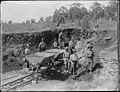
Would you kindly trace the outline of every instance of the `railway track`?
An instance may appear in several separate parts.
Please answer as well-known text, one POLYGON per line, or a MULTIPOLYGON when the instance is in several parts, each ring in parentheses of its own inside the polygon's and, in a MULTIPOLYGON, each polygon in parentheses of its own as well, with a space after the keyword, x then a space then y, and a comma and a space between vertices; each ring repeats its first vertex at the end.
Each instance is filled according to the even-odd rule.
POLYGON ((3 84, 1 89, 3 90, 1 91, 14 91, 20 88, 29 84, 32 84, 32 82, 35 78, 32 77, 33 74, 29 74, 25 76, 12 81, 5 84, 3 84))
POLYGON ((40 70, 39 72, 33 72, 34 73, 29 74, 22 77, 2 85, 2 88, 1 89, 2 89, 2 91, 14 91, 18 89, 22 88, 30 84, 32 84, 33 81, 36 81, 37 78, 41 76, 38 76, 38 74, 43 73, 47 68, 44 68, 40 70), (37 76, 36 75, 37 75, 37 76), (37 76, 38 76, 38 77, 37 76))

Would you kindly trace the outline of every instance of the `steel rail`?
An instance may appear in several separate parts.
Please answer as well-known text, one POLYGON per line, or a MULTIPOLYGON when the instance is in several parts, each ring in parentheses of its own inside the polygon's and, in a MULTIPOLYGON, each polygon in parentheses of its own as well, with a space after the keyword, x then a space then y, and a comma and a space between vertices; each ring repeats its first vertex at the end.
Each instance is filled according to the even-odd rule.
POLYGON ((32 77, 33 74, 30 74, 25 76, 12 81, 3 85, 2 84, 2 89, 6 89, 8 85, 9 86, 12 86, 17 84, 23 81, 24 81, 25 77, 26 78, 32 77))

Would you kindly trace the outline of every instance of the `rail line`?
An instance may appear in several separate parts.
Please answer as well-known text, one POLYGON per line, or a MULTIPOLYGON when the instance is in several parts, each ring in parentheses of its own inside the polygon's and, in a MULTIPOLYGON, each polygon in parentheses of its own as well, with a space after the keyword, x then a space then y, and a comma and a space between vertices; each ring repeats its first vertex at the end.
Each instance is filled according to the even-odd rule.
POLYGON ((32 84, 32 80, 33 80, 35 79, 31 76, 34 74, 29 74, 25 76, 12 81, 8 83, 2 85, 2 89, 3 91, 7 91, 16 90, 16 89, 22 87, 20 86, 24 86, 28 84, 32 84))
MULTIPOLYGON (((32 82, 34 79, 35 81, 37 77, 34 76, 36 73, 33 73, 29 74, 25 76, 12 81, 2 85, 2 90, 5 91, 15 91, 15 90, 23 87, 29 84, 32 84, 32 82)), ((38 72, 37 73, 41 73, 45 71, 47 68, 43 68, 45 69, 42 69, 38 72)))

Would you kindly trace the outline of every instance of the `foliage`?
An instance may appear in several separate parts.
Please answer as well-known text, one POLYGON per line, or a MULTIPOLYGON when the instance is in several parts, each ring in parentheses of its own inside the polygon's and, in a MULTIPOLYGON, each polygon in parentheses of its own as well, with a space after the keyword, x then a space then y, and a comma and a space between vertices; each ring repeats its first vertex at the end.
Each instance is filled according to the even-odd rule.
POLYGON ((13 23, 11 19, 8 23, 8 24, 12 24, 13 23))

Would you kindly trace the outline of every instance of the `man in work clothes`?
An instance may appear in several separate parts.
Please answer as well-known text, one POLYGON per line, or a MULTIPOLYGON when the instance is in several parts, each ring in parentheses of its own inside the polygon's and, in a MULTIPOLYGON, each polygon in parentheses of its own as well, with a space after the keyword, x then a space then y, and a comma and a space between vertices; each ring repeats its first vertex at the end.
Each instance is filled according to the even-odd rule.
POLYGON ((79 57, 78 59, 78 57, 75 50, 73 50, 73 54, 70 55, 71 68, 71 71, 73 71, 72 73, 74 76, 77 66, 79 57))
POLYGON ((46 47, 46 42, 45 44, 43 37, 42 40, 39 44, 38 49, 39 52, 44 51, 45 51, 46 47))
MULTIPOLYGON (((69 70, 69 62, 70 54, 68 48, 68 47, 65 48, 66 50, 63 55, 64 65, 65 63, 65 69, 68 70, 69 70)), ((67 72, 68 72, 68 71, 67 70, 67 72)))
POLYGON ((71 51, 70 55, 71 54, 73 53, 73 51, 74 47, 75 49, 75 42, 73 36, 69 42, 69 47, 71 51))
POLYGON ((27 46, 25 50, 25 55, 29 55, 30 53, 30 47, 28 43, 27 46))
POLYGON ((60 45, 62 41, 63 41, 64 37, 64 35, 62 31, 61 30, 59 34, 59 38, 58 41, 60 45))
POLYGON ((58 48, 58 44, 56 39, 55 39, 52 45, 52 48, 58 48))

